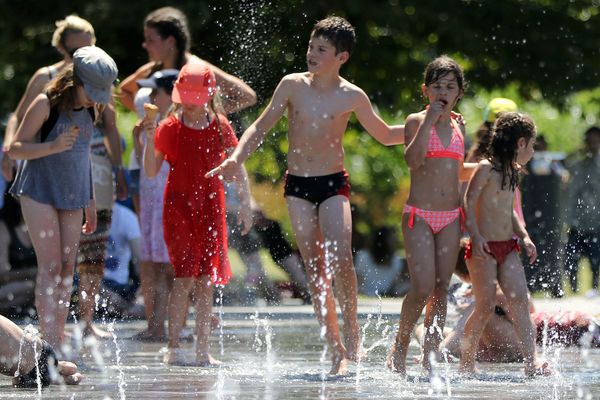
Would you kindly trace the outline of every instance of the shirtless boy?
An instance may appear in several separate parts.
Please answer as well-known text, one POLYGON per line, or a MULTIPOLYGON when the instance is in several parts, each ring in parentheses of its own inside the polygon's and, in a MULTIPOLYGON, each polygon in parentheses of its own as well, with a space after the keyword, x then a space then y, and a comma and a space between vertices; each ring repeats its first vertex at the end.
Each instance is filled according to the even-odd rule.
POLYGON ((306 59, 308 71, 285 76, 278 85, 269 104, 261 115, 244 133, 235 151, 220 166, 209 172, 210 177, 218 173, 229 181, 241 176, 241 165, 259 146, 267 133, 287 111, 289 130, 288 172, 286 176, 285 195, 293 229, 307 272, 316 316, 323 329, 332 357, 331 374, 345 374, 349 360, 359 360, 359 328, 357 318, 357 280, 352 259, 351 238, 350 186, 348 175, 344 168, 344 152, 342 141, 350 115, 354 113, 367 132, 384 145, 400 144, 404 142, 404 127, 387 125, 374 111, 368 97, 362 90, 339 75, 340 68, 349 58, 355 43, 354 29, 345 19, 332 16, 318 22, 311 33, 306 59), (332 276, 337 284, 336 292, 342 313, 344 342, 341 341, 332 286, 332 276))

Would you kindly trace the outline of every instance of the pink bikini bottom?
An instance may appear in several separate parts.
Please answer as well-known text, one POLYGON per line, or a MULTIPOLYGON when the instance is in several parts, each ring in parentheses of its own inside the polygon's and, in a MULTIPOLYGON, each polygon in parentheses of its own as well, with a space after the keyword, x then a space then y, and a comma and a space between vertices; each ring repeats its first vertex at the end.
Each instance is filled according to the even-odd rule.
POLYGON ((445 211, 435 211, 422 209, 406 204, 402 212, 409 215, 408 225, 411 230, 414 226, 414 217, 416 215, 423 219, 430 227, 435 235, 455 220, 460 217, 461 230, 464 230, 464 213, 461 207, 459 207, 453 210, 445 211))

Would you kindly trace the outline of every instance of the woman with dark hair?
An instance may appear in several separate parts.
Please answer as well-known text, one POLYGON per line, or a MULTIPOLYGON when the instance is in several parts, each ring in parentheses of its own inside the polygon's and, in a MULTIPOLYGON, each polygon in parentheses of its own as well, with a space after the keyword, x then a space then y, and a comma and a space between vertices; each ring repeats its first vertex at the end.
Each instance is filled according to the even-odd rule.
MULTIPOLYGON (((238 78, 226 73, 217 67, 190 53, 190 37, 187 19, 183 12, 173 7, 162 7, 148 14, 144 21, 144 41, 142 45, 147 51, 150 61, 139 68, 135 73, 124 79, 120 87, 120 98, 125 107, 137 113, 139 118, 143 119, 145 115, 144 104, 151 103, 150 95, 153 89, 149 87, 140 87, 137 81, 146 81, 159 71, 180 70, 186 63, 204 63, 209 65, 214 74, 219 93, 226 113, 235 112, 253 105, 256 101, 256 94, 248 85, 238 78)), ((131 180, 130 191, 136 211, 140 217, 140 223, 144 225, 139 193, 140 173, 139 153, 132 152, 129 164, 131 180)), ((149 263, 142 263, 141 267, 142 289, 145 294, 157 292, 147 285, 154 281, 151 277, 158 275, 156 268, 158 263, 168 266, 168 260, 156 259, 149 263)), ((165 319, 160 317, 160 307, 154 304, 153 297, 144 296, 145 312, 149 321, 160 321, 165 319)), ((164 330, 158 322, 157 328, 151 332, 142 332, 138 338, 157 337, 156 332, 164 330)), ((137 129, 134 133, 134 142, 138 142, 141 130, 137 129)))
MULTIPOLYGON (((187 63, 207 62, 190 53, 190 35, 186 15, 181 11, 172 7, 162 7, 147 15, 144 22, 144 41, 142 45, 148 53, 150 61, 142 66, 138 70, 123 81, 120 87, 120 95, 123 106, 135 112, 135 99, 138 91, 137 80, 147 78, 155 72, 164 69, 179 69, 187 63)), ((248 85, 238 78, 226 73, 217 67, 209 63, 215 75, 217 85, 227 113, 235 112, 248 107, 256 103, 256 94, 248 85)))

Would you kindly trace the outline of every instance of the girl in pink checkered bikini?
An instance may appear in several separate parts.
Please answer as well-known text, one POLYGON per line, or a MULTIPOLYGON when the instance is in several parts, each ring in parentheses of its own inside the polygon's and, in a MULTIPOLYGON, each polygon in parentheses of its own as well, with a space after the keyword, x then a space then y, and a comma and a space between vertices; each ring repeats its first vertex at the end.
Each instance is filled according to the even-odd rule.
POLYGON ((468 180, 476 164, 464 164, 464 125, 455 119, 452 110, 464 93, 464 76, 460 67, 452 58, 442 56, 430 62, 426 68, 422 88, 423 95, 428 99, 429 105, 425 110, 408 116, 405 127, 405 157, 411 172, 411 185, 409 197, 405 206, 402 225, 407 259, 411 280, 411 288, 403 302, 398 333, 386 364, 391 370, 402 374, 406 373, 406 356, 411 334, 426 304, 425 324, 426 330, 423 345, 422 365, 425 371, 431 372, 429 354, 437 349, 441 339, 446 316, 447 294, 450 279, 457 261, 463 219, 463 213, 460 205, 459 182, 468 180))

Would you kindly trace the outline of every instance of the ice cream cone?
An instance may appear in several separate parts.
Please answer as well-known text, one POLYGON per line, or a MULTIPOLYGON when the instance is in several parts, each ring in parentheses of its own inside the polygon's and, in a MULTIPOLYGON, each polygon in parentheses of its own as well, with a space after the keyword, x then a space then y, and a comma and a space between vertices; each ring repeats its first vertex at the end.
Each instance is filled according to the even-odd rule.
POLYGON ((154 120, 159 111, 157 106, 153 104, 149 103, 144 103, 144 107, 145 113, 147 118, 154 120))

